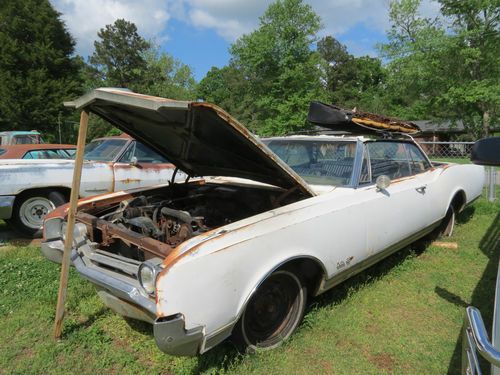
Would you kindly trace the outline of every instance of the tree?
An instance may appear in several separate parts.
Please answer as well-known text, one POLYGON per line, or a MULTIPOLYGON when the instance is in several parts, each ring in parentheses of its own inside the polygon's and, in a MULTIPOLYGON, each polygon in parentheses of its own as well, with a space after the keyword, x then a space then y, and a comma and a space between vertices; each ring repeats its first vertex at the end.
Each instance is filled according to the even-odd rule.
POLYGON ((391 2, 390 15, 392 27, 388 35, 389 42, 381 47, 384 57, 389 60, 388 68, 390 73, 387 81, 388 91, 391 95, 393 112, 403 117, 416 119, 430 116, 449 119, 462 119, 469 131, 477 136, 488 133, 491 119, 498 116, 500 104, 500 78, 498 62, 500 58, 500 43, 498 26, 499 16, 495 0, 469 1, 458 1, 440 0, 443 16, 432 20, 419 16, 418 11, 420 0, 399 0, 391 2))
POLYGON ((242 98, 251 99, 248 103, 253 117, 245 116, 239 118, 247 125, 263 134, 281 134, 304 127, 309 101, 319 98, 321 91, 318 53, 311 50, 311 46, 316 40, 316 34, 320 27, 320 19, 311 8, 300 0, 279 0, 270 5, 260 20, 260 27, 251 33, 240 37, 230 48, 232 56, 230 65, 239 71, 246 84, 241 86, 244 90, 235 100, 242 98))
POLYGON ((139 35, 135 24, 123 19, 118 19, 111 25, 107 25, 98 32, 97 36, 101 39, 94 42, 94 46, 95 50, 89 61, 94 69, 94 77, 110 86, 129 88, 133 90, 144 82, 144 77, 147 70, 147 62, 145 58, 145 54, 152 45, 139 35))
MULTIPOLYGON (((113 24, 107 25, 98 32, 99 40, 94 42, 95 51, 89 59, 90 64, 85 66, 83 70, 86 91, 99 87, 106 86, 127 88, 140 93, 182 100, 195 99, 195 81, 193 77, 191 68, 165 53, 159 51, 159 47, 153 43, 145 40, 139 33, 135 24, 119 18, 113 24)), ((88 137, 90 139, 101 136, 119 133, 119 131, 103 120, 96 117, 90 117, 88 137)))
MULTIPOLYGON (((25 130, 36 129, 44 132, 53 132, 58 120, 64 120, 69 112, 64 109, 63 101, 72 99, 80 93, 79 60, 73 57, 74 42, 60 18, 60 14, 55 11, 48 0, 32 0, 12 1, 7 0, 0 3, 0 98, 0 130, 25 130)), ((52 138, 50 134, 46 134, 46 138, 52 138)))
POLYGON ((328 96, 328 100, 336 104, 348 108, 359 107, 369 111, 379 111, 381 109, 374 98, 380 95, 379 91, 381 90, 384 79, 384 71, 380 59, 365 56, 357 58, 347 52, 347 47, 331 36, 326 36, 318 42, 317 49, 322 59, 322 78, 328 96))
POLYGON ((451 18, 455 34, 451 36, 453 40, 451 55, 455 57, 453 60, 456 80, 443 96, 444 101, 449 107, 463 109, 460 113, 472 123, 474 118, 480 117, 483 135, 488 136, 492 117, 497 119, 500 112, 500 68, 499 64, 500 58, 500 34, 499 25, 500 21, 499 2, 495 0, 470 1, 460 0, 440 0, 442 13, 446 16, 451 18))
POLYGON ((195 89, 196 85, 191 68, 188 65, 184 64, 169 54, 159 51, 159 47, 150 42, 151 46, 144 54, 147 68, 142 81, 138 86, 140 92, 152 95, 180 100, 190 100, 195 99, 195 89))

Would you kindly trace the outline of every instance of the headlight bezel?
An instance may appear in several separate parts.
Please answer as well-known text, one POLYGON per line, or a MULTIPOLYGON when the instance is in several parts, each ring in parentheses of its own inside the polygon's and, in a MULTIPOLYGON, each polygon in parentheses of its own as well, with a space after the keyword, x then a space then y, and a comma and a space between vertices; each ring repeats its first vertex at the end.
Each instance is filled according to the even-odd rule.
POLYGON ((137 275, 139 283, 142 289, 147 295, 152 296, 156 296, 156 282, 158 275, 162 269, 158 265, 153 263, 149 261, 144 261, 146 262, 141 263, 138 269, 137 275), (151 280, 147 281, 143 280, 143 269, 148 269, 151 274, 151 280), (145 282, 149 283, 149 285, 145 285, 145 282))

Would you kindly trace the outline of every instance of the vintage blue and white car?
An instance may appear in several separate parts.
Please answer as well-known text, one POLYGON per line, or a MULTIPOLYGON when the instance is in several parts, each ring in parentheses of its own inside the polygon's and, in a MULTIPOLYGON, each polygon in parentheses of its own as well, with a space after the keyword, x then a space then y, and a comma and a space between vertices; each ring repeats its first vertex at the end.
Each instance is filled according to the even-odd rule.
MULTIPOLYGON (((475 165, 433 164, 411 137, 399 134, 370 137, 358 136, 300 135, 259 140, 228 114, 215 105, 201 102, 183 102, 108 89, 97 89, 72 103, 73 107, 95 113, 133 136, 172 162, 190 177, 183 181, 155 187, 114 193, 80 201, 71 260, 79 273, 95 285, 104 303, 121 315, 154 324, 154 336, 160 349, 173 355, 194 355, 205 352, 232 335, 236 341, 250 348, 273 348, 288 338, 301 322, 308 297, 320 294, 412 242, 437 230, 452 233, 455 213, 482 194, 484 169, 475 165)), ((67 207, 60 207, 46 217, 42 252, 50 259, 60 261, 67 207)), ((309 120, 328 125, 336 117, 354 129, 353 115, 316 103, 321 110, 313 113, 309 120)))

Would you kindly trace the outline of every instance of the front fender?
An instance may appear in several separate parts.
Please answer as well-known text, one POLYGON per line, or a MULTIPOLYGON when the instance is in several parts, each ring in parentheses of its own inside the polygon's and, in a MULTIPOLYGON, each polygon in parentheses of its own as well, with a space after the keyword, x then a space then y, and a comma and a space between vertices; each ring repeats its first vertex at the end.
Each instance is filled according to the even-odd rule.
MULTIPOLYGON (((270 246, 252 244, 253 240, 205 255, 198 256, 175 264, 172 268, 164 270, 157 279, 157 316, 164 317, 180 313, 185 317, 186 330, 203 325, 205 338, 209 339, 223 331, 220 341, 230 334, 234 325, 241 315, 251 296, 262 282, 274 271, 290 261, 300 258, 306 258, 314 260, 318 265, 324 269, 323 265, 314 254, 308 251, 290 246, 280 251, 269 252, 270 246)), ((211 347, 217 343, 212 343, 204 347, 211 347)))

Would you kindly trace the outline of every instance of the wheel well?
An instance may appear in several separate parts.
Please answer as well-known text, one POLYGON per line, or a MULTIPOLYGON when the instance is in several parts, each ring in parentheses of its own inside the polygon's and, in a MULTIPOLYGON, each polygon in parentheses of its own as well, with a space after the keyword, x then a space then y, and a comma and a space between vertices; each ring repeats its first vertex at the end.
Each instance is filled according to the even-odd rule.
POLYGON ((306 284, 308 291, 308 295, 315 295, 325 274, 324 268, 318 260, 310 258, 295 258, 281 265, 278 269, 287 269, 292 271, 299 275, 306 284))
POLYGON ((456 192, 450 204, 458 214, 465 206, 466 202, 466 196, 464 191, 462 190, 458 190, 460 191, 456 192))
POLYGON ((60 193, 65 197, 66 201, 69 201, 71 190, 70 188, 58 186, 56 187, 50 187, 36 188, 23 190, 22 192, 17 195, 15 201, 18 201, 19 198, 24 197, 27 195, 31 195, 38 192, 41 193, 48 193, 54 191, 56 191, 60 193))

